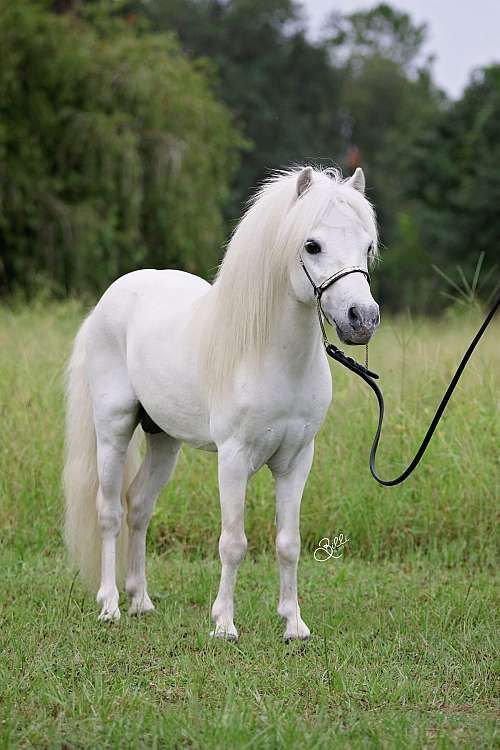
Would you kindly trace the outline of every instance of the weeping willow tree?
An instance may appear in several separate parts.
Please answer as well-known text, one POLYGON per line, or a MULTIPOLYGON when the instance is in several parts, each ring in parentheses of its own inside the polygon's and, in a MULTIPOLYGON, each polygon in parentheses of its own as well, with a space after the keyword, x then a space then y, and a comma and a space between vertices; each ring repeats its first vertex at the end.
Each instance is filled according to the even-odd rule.
POLYGON ((0 0, 0 45, 2 52, 0 79, 0 289, 5 293, 21 288, 29 292, 43 285, 58 294, 100 291, 120 274, 139 267, 177 267, 207 275, 218 262, 223 230, 222 209, 242 142, 226 109, 212 95, 209 69, 185 59, 173 37, 137 30, 133 17, 127 21, 100 14, 91 21, 76 14, 54 14, 46 2, 0 0))

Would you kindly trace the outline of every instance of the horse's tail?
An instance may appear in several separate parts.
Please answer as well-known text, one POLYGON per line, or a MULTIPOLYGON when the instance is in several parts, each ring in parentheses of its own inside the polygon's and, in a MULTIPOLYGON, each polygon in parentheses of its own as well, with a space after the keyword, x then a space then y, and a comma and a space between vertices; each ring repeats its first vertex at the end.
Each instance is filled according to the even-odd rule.
MULTIPOLYGON (((63 480, 65 499, 65 539, 71 562, 79 572, 83 582, 94 591, 99 587, 101 548, 96 505, 98 486, 96 438, 92 402, 87 373, 86 345, 89 317, 82 325, 76 337, 67 370, 66 397, 66 448, 63 480)), ((136 430, 128 449, 124 475, 122 501, 126 509, 126 492, 139 468, 139 430, 136 430)), ((119 579, 123 578, 127 547, 127 526, 124 520, 117 544, 117 572, 119 579)))

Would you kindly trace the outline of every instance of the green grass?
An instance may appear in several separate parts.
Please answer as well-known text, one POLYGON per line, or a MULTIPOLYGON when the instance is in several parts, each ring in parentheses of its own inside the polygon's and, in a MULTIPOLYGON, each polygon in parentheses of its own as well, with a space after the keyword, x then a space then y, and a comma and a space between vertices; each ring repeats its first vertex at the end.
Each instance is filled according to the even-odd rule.
MULTIPOLYGON (((499 444, 500 327, 494 325, 471 363, 425 460, 412 478, 398 489, 379 488, 369 476, 367 461, 376 415, 370 392, 352 376, 334 367, 335 402, 317 441, 316 457, 302 509, 303 552, 299 580, 303 616, 314 633, 310 643, 285 645, 281 640, 282 627, 275 613, 278 577, 273 552, 274 538, 272 484, 269 473, 263 470, 249 486, 247 515, 248 555, 238 581, 236 623, 242 637, 237 645, 209 640, 209 611, 218 583, 217 540, 219 523, 215 457, 185 449, 172 482, 164 492, 154 517, 149 540, 150 590, 158 610, 153 616, 108 627, 96 622, 97 606, 66 568, 61 542, 62 370, 82 311, 75 305, 39 306, 29 309, 0 309, 0 412, 2 420, 0 451, 0 592, 0 747, 358 748, 495 747, 498 704, 495 679, 496 523, 500 491, 499 444), (343 559, 317 563, 312 555, 319 538, 341 532, 351 539, 343 559)), ((409 460, 459 359, 479 321, 472 313, 438 322, 398 320, 385 321, 371 348, 370 363, 380 373, 387 404, 387 422, 380 446, 380 473, 396 474, 409 460)))

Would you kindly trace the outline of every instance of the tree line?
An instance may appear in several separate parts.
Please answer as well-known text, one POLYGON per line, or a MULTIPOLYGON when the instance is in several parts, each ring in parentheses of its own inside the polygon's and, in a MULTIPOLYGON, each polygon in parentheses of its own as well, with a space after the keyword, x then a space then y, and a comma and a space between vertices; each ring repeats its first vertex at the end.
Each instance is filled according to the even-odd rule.
POLYGON ((383 260, 376 274, 377 292, 386 306, 438 312, 448 301, 438 291, 456 294, 472 285, 479 260, 483 264, 478 285, 484 298, 493 291, 500 240, 500 66, 493 65, 475 72, 461 98, 451 102, 433 81, 432 62, 424 53, 428 28, 384 3, 362 12, 329 15, 315 38, 308 33, 301 4, 292 0, 152 0, 111 2, 67 0, 0 0, 0 42, 5 63, 0 69, 0 291, 7 294, 22 290, 30 295, 42 286, 57 295, 102 291, 116 276, 138 267, 179 267, 212 278, 223 251, 223 243, 243 210, 248 195, 271 170, 302 162, 341 167, 347 174, 360 164, 367 175, 368 197, 375 203, 380 221, 383 260))

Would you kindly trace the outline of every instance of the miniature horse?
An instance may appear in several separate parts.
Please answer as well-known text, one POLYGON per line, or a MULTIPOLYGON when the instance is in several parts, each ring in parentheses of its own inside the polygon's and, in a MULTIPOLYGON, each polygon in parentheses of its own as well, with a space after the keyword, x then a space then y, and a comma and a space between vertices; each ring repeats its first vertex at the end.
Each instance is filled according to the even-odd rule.
POLYGON ((141 270, 123 276, 111 285, 79 329, 68 369, 65 485, 67 547, 83 578, 96 587, 101 621, 120 618, 117 567, 127 553, 125 588, 130 598, 129 614, 140 614, 154 609, 147 590, 145 570, 145 539, 156 498, 171 476, 182 443, 217 452, 221 513, 220 556, 222 567, 219 590, 212 609, 215 637, 238 638, 233 619, 235 578, 247 546, 244 525, 245 492, 249 478, 267 463, 275 479, 277 536, 276 545, 280 569, 279 615, 285 620, 285 639, 306 639, 311 634, 301 615, 297 597, 297 567, 300 549, 299 517, 302 494, 313 461, 314 439, 324 419, 332 397, 332 381, 319 326, 313 286, 339 273, 339 280, 321 295, 321 313, 336 329, 341 340, 351 345, 368 343, 379 322, 379 310, 370 292, 367 267, 377 252, 377 232, 374 211, 364 195, 365 179, 360 168, 346 181, 335 171, 303 168, 280 173, 264 184, 237 225, 213 286, 194 275, 175 270, 141 270), (145 458, 139 467, 137 441, 145 430, 145 458))

